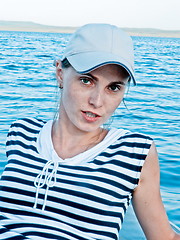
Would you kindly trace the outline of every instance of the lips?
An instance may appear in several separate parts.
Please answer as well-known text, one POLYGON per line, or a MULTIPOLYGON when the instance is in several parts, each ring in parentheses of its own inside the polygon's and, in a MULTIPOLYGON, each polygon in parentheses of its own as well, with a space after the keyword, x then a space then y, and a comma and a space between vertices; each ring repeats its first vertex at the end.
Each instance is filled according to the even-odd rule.
POLYGON ((87 121, 92 122, 97 121, 101 116, 95 113, 88 111, 82 111, 83 116, 87 121))
POLYGON ((101 117, 97 114, 92 112, 86 111, 88 112, 82 111, 89 117, 101 117))

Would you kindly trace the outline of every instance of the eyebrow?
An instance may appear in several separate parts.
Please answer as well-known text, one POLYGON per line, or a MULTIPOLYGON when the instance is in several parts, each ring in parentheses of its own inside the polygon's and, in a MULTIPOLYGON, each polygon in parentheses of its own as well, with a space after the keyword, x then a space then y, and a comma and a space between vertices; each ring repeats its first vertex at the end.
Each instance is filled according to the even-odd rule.
POLYGON ((117 82, 112 82, 108 85, 114 84, 117 84, 126 85, 125 82, 121 81, 115 81, 117 82))
MULTIPOLYGON (((83 75, 88 76, 95 80, 96 81, 99 79, 90 73, 85 73, 81 75, 83 75)), ((114 82, 110 82, 109 85, 114 84, 118 84, 125 85, 127 84, 123 81, 116 81, 114 82)))
POLYGON ((95 76, 90 73, 85 73, 81 75, 83 75, 88 76, 97 81, 98 80, 95 76))

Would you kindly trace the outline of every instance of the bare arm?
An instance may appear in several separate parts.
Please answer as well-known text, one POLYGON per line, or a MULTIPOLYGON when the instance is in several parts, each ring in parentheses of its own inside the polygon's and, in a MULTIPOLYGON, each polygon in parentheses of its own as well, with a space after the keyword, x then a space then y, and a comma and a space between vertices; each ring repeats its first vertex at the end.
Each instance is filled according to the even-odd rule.
POLYGON ((136 215, 145 234, 148 240, 180 240, 180 235, 176 234, 172 229, 170 225, 163 205, 160 194, 159 182, 160 182, 158 158, 156 148, 153 142, 147 157, 144 164, 138 186, 135 190, 133 196, 133 205, 136 215))

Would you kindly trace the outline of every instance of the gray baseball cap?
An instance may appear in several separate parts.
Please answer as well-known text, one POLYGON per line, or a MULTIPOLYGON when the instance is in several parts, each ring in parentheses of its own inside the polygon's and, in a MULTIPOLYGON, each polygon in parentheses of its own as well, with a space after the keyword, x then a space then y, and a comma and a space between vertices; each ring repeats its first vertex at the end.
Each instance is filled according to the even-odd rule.
POLYGON ((75 70, 79 73, 87 73, 101 66, 108 64, 116 64, 121 66, 125 68, 129 74, 135 85, 136 83, 134 73, 134 54, 133 43, 131 37, 125 32, 116 26, 108 24, 88 24, 79 28, 72 36, 64 51, 63 55, 62 60, 67 59, 75 70))

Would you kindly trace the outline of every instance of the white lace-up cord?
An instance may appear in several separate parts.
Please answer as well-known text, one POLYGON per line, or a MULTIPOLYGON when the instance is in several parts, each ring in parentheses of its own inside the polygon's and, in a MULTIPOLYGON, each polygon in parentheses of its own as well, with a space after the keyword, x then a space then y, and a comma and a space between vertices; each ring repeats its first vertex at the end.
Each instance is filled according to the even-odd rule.
POLYGON ((37 207, 39 191, 39 189, 44 187, 45 183, 47 187, 46 188, 43 205, 42 207, 42 211, 44 211, 46 204, 48 193, 49 188, 55 186, 56 182, 56 177, 58 166, 59 165, 57 161, 49 160, 45 165, 40 173, 39 173, 34 182, 35 187, 37 188, 36 193, 34 207, 35 208, 37 207), (52 170, 51 168, 52 165, 52 170))

